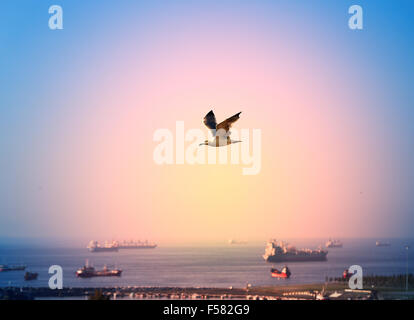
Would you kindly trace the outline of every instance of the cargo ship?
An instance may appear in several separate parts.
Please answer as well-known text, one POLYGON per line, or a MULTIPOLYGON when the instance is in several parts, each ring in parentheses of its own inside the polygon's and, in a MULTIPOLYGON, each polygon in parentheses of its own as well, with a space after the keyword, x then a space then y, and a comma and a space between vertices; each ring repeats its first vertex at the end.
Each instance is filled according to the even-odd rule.
POLYGON ((389 242, 376 241, 376 246, 379 247, 387 247, 391 245, 389 242))
POLYGON ((343 247, 343 243, 339 240, 333 239, 329 239, 326 243, 326 245, 325 243, 326 248, 341 248, 343 247))
POLYGON ((77 276, 82 278, 101 277, 121 276, 122 270, 118 269, 108 269, 105 265, 102 270, 97 270, 93 267, 88 265, 88 261, 84 266, 76 271, 77 276))
POLYGON ((114 242, 118 249, 153 249, 157 247, 157 244, 148 242, 148 241, 125 241, 121 242, 114 242))
POLYGON ((26 266, 22 265, 11 266, 7 265, 0 265, 0 272, 17 271, 21 271, 25 270, 26 266))
POLYGON ((96 241, 92 240, 87 247, 88 248, 90 252, 116 252, 118 251, 118 247, 115 242, 110 243, 104 242, 106 243, 102 246, 96 241))
POLYGON ((327 258, 328 251, 320 249, 313 250, 311 249, 297 249, 286 242, 274 239, 271 239, 266 246, 265 253, 262 257, 268 262, 276 262, 291 261, 295 262, 318 261, 325 261, 327 258))
POLYGON ((271 276, 274 278, 283 278, 288 279, 290 277, 291 273, 288 267, 286 266, 284 266, 280 272, 278 269, 274 268, 271 269, 271 276))

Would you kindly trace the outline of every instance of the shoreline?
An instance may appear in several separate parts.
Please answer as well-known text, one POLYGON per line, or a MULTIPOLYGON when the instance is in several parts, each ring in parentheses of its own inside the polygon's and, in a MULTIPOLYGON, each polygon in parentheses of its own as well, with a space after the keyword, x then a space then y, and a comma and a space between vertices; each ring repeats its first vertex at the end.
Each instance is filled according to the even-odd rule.
POLYGON ((271 286, 267 287, 233 288, 183 287, 141 287, 137 286, 89 288, 75 287, 65 287, 61 289, 55 290, 45 287, 6 287, 0 288, 0 299, 34 300, 65 299, 75 298, 82 300, 92 296, 98 296, 104 298, 101 300, 169 300, 280 300, 363 300, 392 299, 414 299, 414 289, 407 292, 395 287, 379 288, 368 288, 360 290, 350 290, 345 283, 330 283, 327 285, 323 283, 315 284, 271 286))

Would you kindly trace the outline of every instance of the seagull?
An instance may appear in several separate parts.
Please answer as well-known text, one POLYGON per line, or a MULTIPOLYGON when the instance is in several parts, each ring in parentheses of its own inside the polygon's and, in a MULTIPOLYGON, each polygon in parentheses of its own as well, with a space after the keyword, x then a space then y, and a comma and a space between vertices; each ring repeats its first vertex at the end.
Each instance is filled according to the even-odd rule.
POLYGON ((212 110, 204 117, 204 123, 211 131, 213 137, 211 141, 207 140, 199 145, 207 145, 213 147, 219 147, 240 142, 242 142, 237 140, 231 140, 230 137, 231 132, 229 131, 233 123, 239 119, 240 112, 225 120, 217 125, 216 119, 214 114, 212 110))

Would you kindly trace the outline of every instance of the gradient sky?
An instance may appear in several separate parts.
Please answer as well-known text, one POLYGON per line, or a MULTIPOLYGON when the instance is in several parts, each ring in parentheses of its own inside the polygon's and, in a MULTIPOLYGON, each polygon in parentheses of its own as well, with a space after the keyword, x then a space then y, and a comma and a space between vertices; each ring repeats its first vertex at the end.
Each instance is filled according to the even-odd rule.
POLYGON ((2 0, 0 9, 0 237, 61 237, 77 239, 145 238, 160 242, 220 241, 231 238, 265 240, 269 237, 413 237, 414 215, 414 60, 414 3, 410 1, 243 1, 38 1, 2 0), (174 130, 176 121, 183 120, 186 128, 203 128, 202 119, 212 105, 219 120, 243 110, 237 128, 262 129, 262 170, 258 176, 242 176, 241 165, 156 165, 153 160, 153 132, 161 127, 174 130), (353 31, 348 28, 348 7, 358 3, 364 8, 364 30, 353 31), (62 5, 64 29, 53 31, 48 28, 48 7, 53 4, 62 5))

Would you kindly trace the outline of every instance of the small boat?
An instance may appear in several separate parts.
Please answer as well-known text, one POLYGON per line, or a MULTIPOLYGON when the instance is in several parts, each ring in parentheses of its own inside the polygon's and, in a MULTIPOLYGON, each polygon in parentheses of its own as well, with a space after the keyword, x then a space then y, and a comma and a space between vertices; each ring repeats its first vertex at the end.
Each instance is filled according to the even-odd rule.
POLYGON ((345 280, 349 280, 350 278, 353 274, 354 273, 350 273, 348 269, 346 269, 343 271, 342 278, 345 280))
POLYGON ((20 271, 25 270, 26 266, 22 265, 11 266, 7 265, 0 265, 0 272, 15 271, 20 271))
POLYGON ((24 276, 25 281, 27 281, 36 280, 38 276, 38 273, 26 272, 24 276))
POLYGON ((284 278, 286 279, 290 277, 291 273, 288 267, 286 266, 284 266, 280 272, 278 269, 274 268, 271 269, 271 276, 275 278, 284 278))

